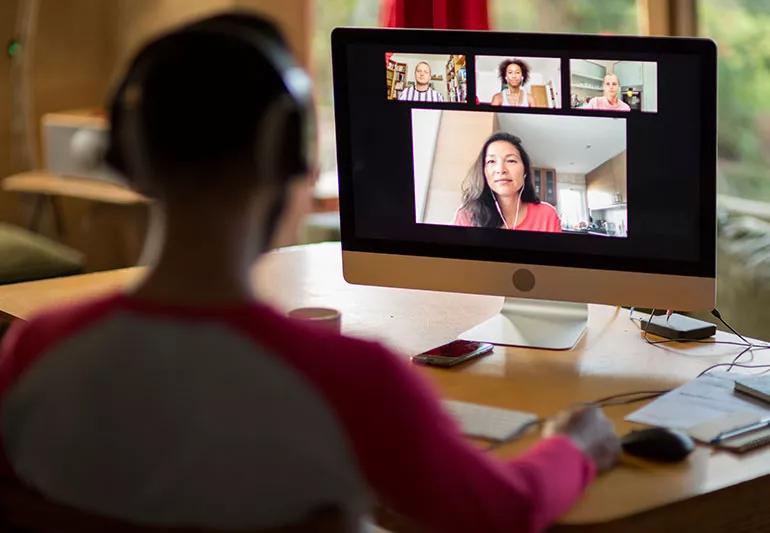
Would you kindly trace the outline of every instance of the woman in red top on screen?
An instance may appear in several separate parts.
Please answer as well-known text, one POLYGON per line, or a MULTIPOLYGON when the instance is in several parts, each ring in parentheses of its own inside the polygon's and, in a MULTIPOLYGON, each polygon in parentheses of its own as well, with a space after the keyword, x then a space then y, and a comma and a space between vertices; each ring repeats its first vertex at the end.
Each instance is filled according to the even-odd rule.
POLYGON ((556 209, 550 204, 539 199, 535 191, 531 175, 530 159, 518 137, 504 132, 498 132, 489 137, 482 148, 463 185, 463 205, 455 212, 454 225, 530 231, 553 232, 561 232, 560 220, 556 209))

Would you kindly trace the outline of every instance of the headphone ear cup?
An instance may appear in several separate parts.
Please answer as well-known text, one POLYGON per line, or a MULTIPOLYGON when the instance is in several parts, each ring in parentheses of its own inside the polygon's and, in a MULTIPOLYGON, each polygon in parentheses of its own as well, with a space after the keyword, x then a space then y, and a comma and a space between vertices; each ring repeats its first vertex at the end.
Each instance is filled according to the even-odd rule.
POLYGON ((276 99, 266 111, 258 131, 263 133, 256 135, 255 159, 259 173, 269 181, 275 182, 288 181, 299 175, 305 175, 312 170, 315 148, 312 142, 315 136, 315 132, 312 121, 303 110, 298 108, 292 99, 285 95, 276 99))
POLYGON ((105 161, 122 176, 125 181, 137 187, 136 179, 147 178, 149 167, 144 148, 140 125, 141 117, 141 102, 143 90, 140 83, 142 72, 141 63, 137 62, 132 67, 124 82, 120 86, 116 92, 111 106, 110 129, 105 157, 105 161))
POLYGON ((126 84, 124 83, 119 86, 114 95, 110 107, 109 128, 107 148, 105 152, 105 162, 117 172, 125 179, 128 179, 126 162, 124 152, 122 148, 121 129, 123 125, 123 116, 122 118, 123 107, 122 102, 126 84))
POLYGON ((285 157, 285 166, 287 175, 290 176, 302 175, 308 173, 310 169, 309 156, 307 144, 305 138, 306 134, 304 122, 302 114, 298 109, 294 108, 289 111, 286 118, 283 152, 285 157))
POLYGON ((255 138, 255 150, 254 161, 260 178, 269 183, 279 183, 288 179, 290 166, 286 164, 285 157, 290 156, 291 146, 288 136, 292 108, 290 99, 284 96, 274 100, 265 111, 263 118, 258 126, 255 138))

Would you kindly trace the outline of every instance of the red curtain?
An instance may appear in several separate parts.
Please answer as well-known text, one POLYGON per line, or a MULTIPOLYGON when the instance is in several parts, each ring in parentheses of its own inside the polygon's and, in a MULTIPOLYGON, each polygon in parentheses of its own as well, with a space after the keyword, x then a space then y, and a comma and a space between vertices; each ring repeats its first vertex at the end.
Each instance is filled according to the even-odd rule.
POLYGON ((489 30, 488 0, 381 0, 380 21, 381 26, 388 27, 451 29, 489 30))

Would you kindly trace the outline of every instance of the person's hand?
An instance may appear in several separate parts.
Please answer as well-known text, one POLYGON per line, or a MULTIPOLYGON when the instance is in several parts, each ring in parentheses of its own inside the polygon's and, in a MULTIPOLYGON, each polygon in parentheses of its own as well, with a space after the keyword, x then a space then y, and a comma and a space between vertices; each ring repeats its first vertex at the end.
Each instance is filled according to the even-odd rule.
POLYGON ((620 454, 620 442, 613 429, 613 425, 598 407, 587 407, 575 410, 562 412, 547 421, 543 430, 543 436, 552 436, 558 434, 563 434, 572 440, 574 444, 594 461, 599 471, 607 470, 615 464, 620 454))

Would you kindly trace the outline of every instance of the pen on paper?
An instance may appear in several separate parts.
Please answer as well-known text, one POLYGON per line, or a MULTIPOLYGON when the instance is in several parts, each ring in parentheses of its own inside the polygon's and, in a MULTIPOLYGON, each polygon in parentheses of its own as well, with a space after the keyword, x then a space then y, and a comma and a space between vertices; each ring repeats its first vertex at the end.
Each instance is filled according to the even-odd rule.
POLYGON ((722 432, 712 439, 711 443, 717 443, 731 438, 737 436, 770 426, 770 418, 764 418, 749 425, 736 428, 722 432))

